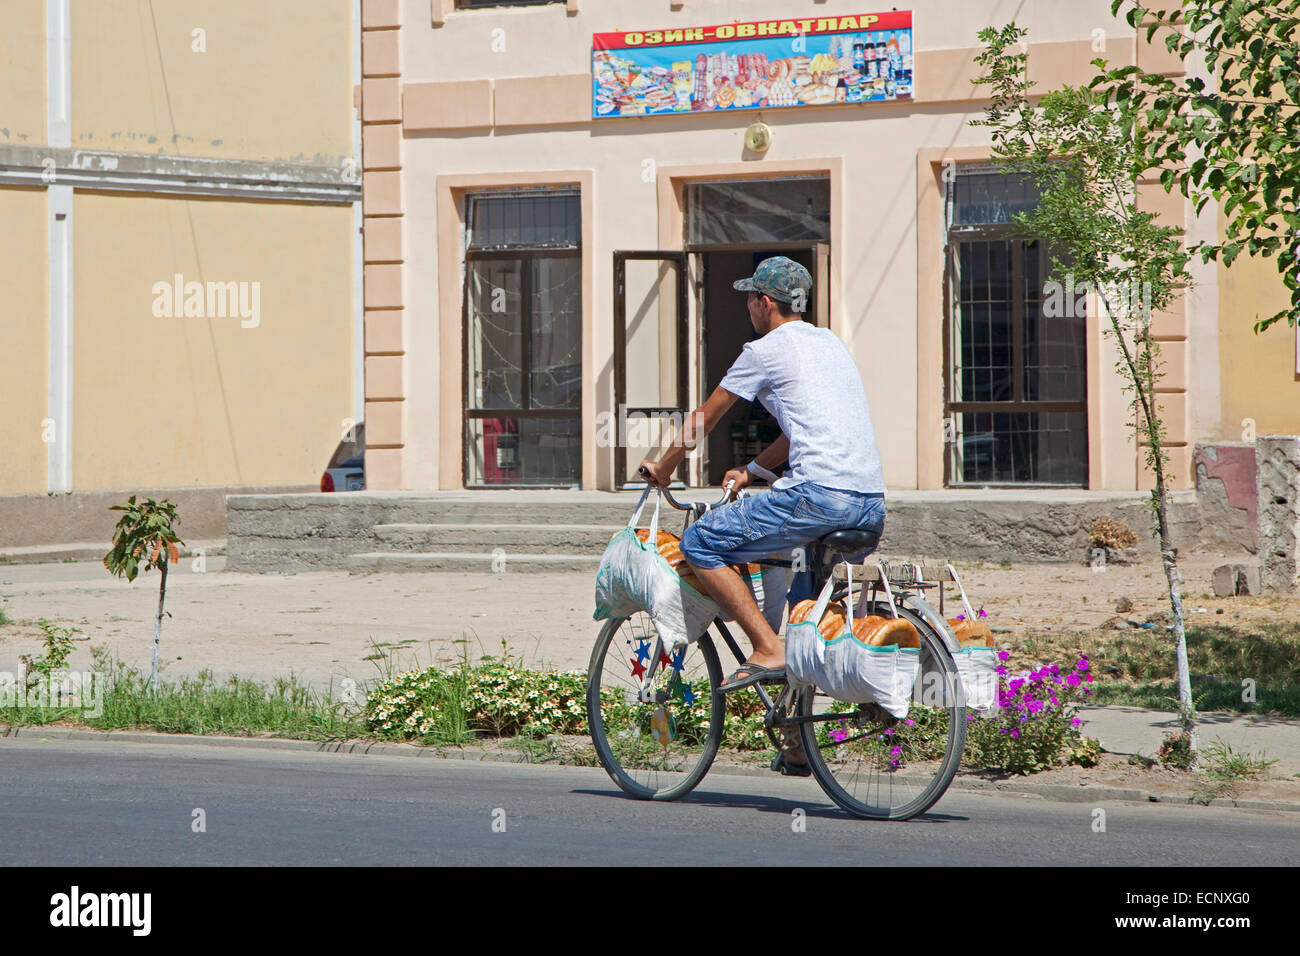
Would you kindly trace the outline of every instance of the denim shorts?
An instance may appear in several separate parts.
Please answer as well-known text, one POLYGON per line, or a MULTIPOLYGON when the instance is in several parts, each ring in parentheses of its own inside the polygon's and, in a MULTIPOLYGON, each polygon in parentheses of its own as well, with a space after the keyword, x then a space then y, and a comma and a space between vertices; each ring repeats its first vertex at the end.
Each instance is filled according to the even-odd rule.
MULTIPOLYGON (((793 552, 834 531, 850 529, 882 531, 885 517, 884 495, 832 489, 805 482, 791 487, 748 496, 709 512, 688 527, 681 540, 681 551, 691 565, 708 569, 773 556, 789 559, 793 552)), ((811 596, 812 571, 798 573, 788 598, 791 604, 811 596)))

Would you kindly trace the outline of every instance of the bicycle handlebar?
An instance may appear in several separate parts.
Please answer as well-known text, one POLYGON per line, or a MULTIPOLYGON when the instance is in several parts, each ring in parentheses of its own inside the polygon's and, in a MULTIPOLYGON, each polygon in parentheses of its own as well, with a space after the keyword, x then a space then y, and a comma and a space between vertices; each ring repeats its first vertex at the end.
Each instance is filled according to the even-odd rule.
MULTIPOLYGON (((675 499, 670 490, 662 486, 660 490, 670 505, 679 511, 693 511, 700 513, 707 508, 716 508, 726 503, 731 496, 731 488, 734 482, 729 482, 724 489, 722 498, 711 506, 705 503, 689 504, 682 504, 675 499)), ((650 476, 644 465, 639 467, 638 474, 647 480, 650 476)))

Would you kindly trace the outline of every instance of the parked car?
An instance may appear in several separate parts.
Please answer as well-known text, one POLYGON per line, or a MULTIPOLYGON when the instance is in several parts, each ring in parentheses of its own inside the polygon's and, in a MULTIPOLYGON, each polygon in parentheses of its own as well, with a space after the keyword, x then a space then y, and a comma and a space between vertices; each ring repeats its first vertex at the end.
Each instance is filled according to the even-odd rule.
POLYGON ((320 492, 365 490, 364 463, 364 423, 360 423, 355 426, 355 442, 341 441, 336 449, 320 479, 320 492))

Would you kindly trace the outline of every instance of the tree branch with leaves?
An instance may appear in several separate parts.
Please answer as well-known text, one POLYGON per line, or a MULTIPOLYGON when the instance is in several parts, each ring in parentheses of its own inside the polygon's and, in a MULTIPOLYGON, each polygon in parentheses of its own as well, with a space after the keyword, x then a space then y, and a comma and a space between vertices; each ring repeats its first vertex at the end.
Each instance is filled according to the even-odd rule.
POLYGON ((1225 221, 1222 236, 1190 245, 1188 252, 1205 262, 1220 261, 1227 267, 1242 253, 1276 260, 1277 271, 1290 296, 1290 306, 1268 316, 1256 317, 1256 333, 1284 319, 1294 327, 1300 319, 1300 0, 1189 0, 1155 7, 1124 0, 1112 0, 1112 13, 1139 31, 1139 42, 1149 42, 1162 30, 1166 49, 1192 64, 1200 57, 1210 81, 1192 71, 1176 77, 1147 73, 1134 66, 1101 69, 1089 87, 1106 104, 1142 114, 1145 136, 1138 144, 1144 161, 1160 168, 1160 183, 1194 201, 1197 214, 1211 201, 1220 202, 1225 221))

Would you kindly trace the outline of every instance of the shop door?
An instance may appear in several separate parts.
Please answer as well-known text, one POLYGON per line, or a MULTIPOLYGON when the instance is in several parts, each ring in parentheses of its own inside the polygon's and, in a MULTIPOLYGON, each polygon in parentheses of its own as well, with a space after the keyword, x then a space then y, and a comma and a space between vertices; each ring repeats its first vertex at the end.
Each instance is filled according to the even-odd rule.
MULTIPOLYGON (((688 372, 686 253, 671 251, 615 251, 614 257, 614 424, 607 434, 615 444, 615 487, 643 485, 636 472, 643 459, 654 455, 661 444, 677 435, 690 407, 688 372)), ((675 477, 684 481, 687 475, 685 462, 675 477)))

